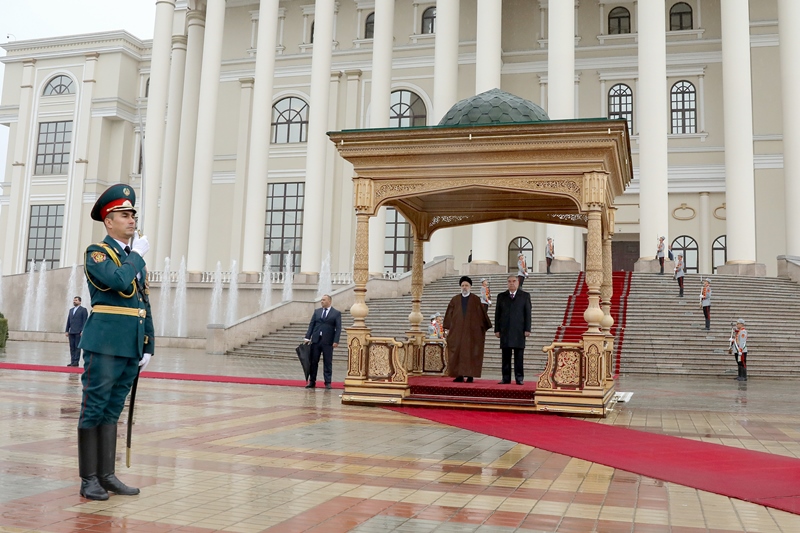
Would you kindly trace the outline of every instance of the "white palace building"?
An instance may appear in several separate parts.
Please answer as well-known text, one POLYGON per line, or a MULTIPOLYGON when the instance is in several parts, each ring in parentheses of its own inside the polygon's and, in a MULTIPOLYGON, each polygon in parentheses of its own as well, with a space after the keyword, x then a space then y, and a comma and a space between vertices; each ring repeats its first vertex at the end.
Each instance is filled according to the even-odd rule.
MULTIPOLYGON (((608 118, 628 120, 635 179, 624 195, 618 198, 613 253, 615 269, 650 271, 659 235, 686 254, 688 272, 773 276, 800 254, 800 1, 792 0, 157 0, 154 40, 146 42, 122 31, 7 42, 0 112, 0 124, 10 128, 6 168, 2 169, 0 205, 0 257, 3 275, 19 274, 44 259, 50 269, 82 263, 85 246, 102 238, 103 228, 88 215, 98 195, 112 182, 130 183, 143 206, 141 223, 153 246, 147 261, 155 271, 184 257, 190 277, 236 261, 244 281, 253 281, 269 255, 273 270, 283 269, 290 253, 295 272, 312 282, 329 253, 333 273, 351 272, 355 248, 352 167, 338 155, 326 132, 351 129, 435 126, 456 102, 496 88, 539 105, 551 119, 608 118)), ((510 220, 441 230, 425 246, 426 260, 449 254, 471 272, 516 270, 516 255, 521 249, 536 272, 548 235, 554 238, 559 268, 574 270, 584 262, 584 231, 570 227, 510 220)), ((410 269, 411 240, 407 222, 392 208, 385 208, 370 223, 370 272, 378 276, 410 269)))

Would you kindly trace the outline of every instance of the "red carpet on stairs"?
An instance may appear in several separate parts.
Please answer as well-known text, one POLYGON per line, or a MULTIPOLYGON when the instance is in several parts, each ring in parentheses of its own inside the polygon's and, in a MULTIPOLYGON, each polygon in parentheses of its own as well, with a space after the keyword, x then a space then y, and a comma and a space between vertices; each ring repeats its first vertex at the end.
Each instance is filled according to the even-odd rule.
MULTIPOLYGON (((585 282, 585 272, 580 272, 573 294, 569 296, 563 319, 554 337, 554 342, 579 342, 587 328, 584 318, 584 313, 588 307, 588 288, 585 282)), ((611 302, 611 315, 615 320, 610 333, 615 336, 615 348, 613 370, 614 375, 618 375, 620 370, 620 356, 622 348, 627 311, 627 301, 630 290, 631 272, 620 271, 612 273, 612 280, 613 292, 611 302)))
POLYGON ((526 400, 533 402, 536 388, 536 380, 525 381, 521 386, 515 383, 499 385, 496 380, 477 379, 472 383, 454 383, 452 377, 426 376, 409 376, 409 383, 411 395, 419 395, 455 397, 492 398, 504 398, 526 400))
POLYGON ((650 433, 561 417, 556 415, 503 412, 480 412, 449 409, 400 407, 389 407, 394 411, 553 452, 609 466, 618 469, 794 513, 800 515, 800 460, 787 457, 669 436, 650 433))

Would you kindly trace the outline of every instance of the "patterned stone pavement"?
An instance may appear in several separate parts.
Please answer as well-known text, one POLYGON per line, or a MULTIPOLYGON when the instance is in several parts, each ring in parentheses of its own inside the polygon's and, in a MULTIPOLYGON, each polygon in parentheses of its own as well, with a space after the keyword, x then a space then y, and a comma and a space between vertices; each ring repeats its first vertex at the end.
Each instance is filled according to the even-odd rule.
MULTIPOLYGON (((75 431, 81 384, 77 374, 1 370, 0 379, 0 532, 199 532, 449 532, 684 532, 800 531, 799 516, 420 419, 374 407, 342 406, 336 390, 148 379, 140 380, 131 469, 124 468, 124 448, 119 449, 118 476, 143 490, 137 497, 112 496, 107 502, 90 502, 79 497, 75 431)), ((800 458, 800 422, 795 381, 771 382, 622 376, 617 389, 634 393, 630 403, 618 405, 604 423, 800 458)), ((168 349, 160 351, 148 370, 297 379, 297 365, 281 361, 209 356, 200 351, 168 349)), ((69 360, 66 344, 12 342, 0 357, 1 362, 64 365, 69 360)), ((343 376, 343 364, 337 363, 334 379, 343 376)))

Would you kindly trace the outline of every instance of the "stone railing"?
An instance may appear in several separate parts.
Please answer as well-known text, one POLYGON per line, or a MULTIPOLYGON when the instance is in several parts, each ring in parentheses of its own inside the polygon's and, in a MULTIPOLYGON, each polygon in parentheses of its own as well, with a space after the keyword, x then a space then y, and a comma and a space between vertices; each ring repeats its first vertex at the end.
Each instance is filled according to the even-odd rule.
POLYGON ((795 282, 800 283, 800 256, 781 255, 777 257, 778 273, 777 278, 788 278, 795 282))
MULTIPOLYGON (((331 285, 348 285, 353 283, 353 272, 343 272, 341 273, 331 273, 331 285)), ((215 283, 216 271, 202 271, 199 278, 196 283, 215 283)), ((152 283, 161 283, 165 281, 164 271, 148 271, 148 281, 152 283)), ((282 271, 277 272, 269 272, 270 278, 270 282, 274 284, 280 284, 284 283, 286 273, 282 271)), ((230 283, 232 275, 232 271, 221 271, 220 276, 222 283, 230 283)), ((169 283, 178 283, 179 271, 169 271, 169 283)), ((385 273, 384 279, 395 279, 403 274, 398 273, 385 273), (392 274, 393 278, 388 276, 392 274)), ((256 283, 262 283, 263 279, 263 273, 258 273, 256 283)))

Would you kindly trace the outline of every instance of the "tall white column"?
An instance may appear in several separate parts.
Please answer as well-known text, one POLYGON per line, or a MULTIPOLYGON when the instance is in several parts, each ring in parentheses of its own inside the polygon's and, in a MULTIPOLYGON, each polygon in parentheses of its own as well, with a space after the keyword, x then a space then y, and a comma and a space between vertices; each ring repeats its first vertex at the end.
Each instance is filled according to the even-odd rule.
POLYGON ((91 104, 96 83, 95 76, 99 54, 94 52, 86 55, 83 76, 83 83, 80 95, 79 113, 74 139, 75 144, 74 153, 74 166, 71 179, 68 185, 67 201, 64 218, 65 222, 61 266, 65 266, 83 262, 80 238, 80 232, 83 221, 82 213, 84 185, 87 177, 88 167, 90 137, 92 121, 91 114, 91 104))
MULTIPOLYGON (((559 0, 548 0, 548 26, 547 30, 548 50, 547 112, 549 117, 554 120, 575 118, 575 2, 559 0)), ((575 237, 576 230, 569 226, 548 224, 546 232, 554 241, 555 258, 560 261, 574 261, 575 237)))
MULTIPOLYGON (((478 0, 477 9, 477 20, 481 22, 477 26, 476 44, 475 91, 477 95, 489 90, 501 87, 502 53, 501 39, 502 35, 502 0, 478 0)), ((498 222, 491 222, 472 225, 472 248, 473 264, 505 264, 508 260, 498 250, 503 247, 500 242, 500 226, 498 222)))
POLYGON ((700 227, 699 244, 699 273, 704 274, 708 274, 712 273, 712 253, 713 244, 711 240, 710 222, 711 218, 709 192, 701 192, 699 198, 699 211, 698 215, 700 227))
POLYGON ((259 9, 258 30, 250 143, 249 168, 247 174, 246 200, 244 230, 244 243, 242 253, 242 272, 247 273, 257 273, 261 271, 263 263, 265 226, 268 182, 268 169, 275 62, 275 45, 277 40, 278 0, 261 0, 259 9))
POLYGON ((659 236, 668 236, 668 142, 666 68, 666 17, 664 3, 648 1, 638 3, 639 44, 638 49, 638 61, 639 77, 638 86, 639 102, 637 109, 639 113, 638 124, 639 131, 640 245, 641 260, 653 261, 659 236))
MULTIPOLYGON (((340 191, 340 217, 337 227, 339 236, 338 247, 338 253, 333 256, 337 258, 337 265, 336 272, 352 272, 355 246, 355 222, 353 182, 354 171, 353 164, 343 158, 337 159, 341 167, 342 185, 340 191)), ((362 71, 358 69, 345 71, 346 81, 346 91, 344 115, 344 129, 357 129, 359 122, 359 112, 361 100, 362 84, 362 71)))
MULTIPOLYGON (((433 119, 432 124, 437 124, 458 100, 458 73, 460 0, 436 0, 437 13, 435 43, 434 70, 433 119)), ((453 255, 453 231, 450 227, 434 233, 427 248, 426 260, 430 260, 435 256, 453 255)))
MULTIPOLYGON (((370 99, 370 128, 389 128, 392 64, 394 11, 395 5, 395 0, 375 0, 375 21, 373 45, 371 90, 370 99)), ((371 276, 381 276, 384 270, 386 215, 386 208, 382 206, 376 216, 371 218, 369 224, 369 271, 371 276)))
POLYGON ((145 176, 146 181, 144 202, 140 209, 140 217, 143 217, 143 231, 154 236, 157 232, 159 215, 158 202, 161 186, 165 133, 165 120, 169 88, 170 68, 170 57, 172 46, 172 34, 175 4, 174 0, 156 0, 156 15, 150 65, 150 82, 147 103, 145 138, 145 176))
POLYGON ((314 39, 313 47, 306 165, 303 230, 303 247, 301 259, 301 273, 316 275, 321 264, 323 195, 326 172, 326 152, 330 142, 326 136, 328 114, 334 11, 334 2, 327 0, 316 0, 315 6, 314 39))
POLYGON ((786 254, 796 257, 800 255, 800 209, 796 206, 800 205, 800 101, 797 97, 797 89, 800 85, 800 20, 800 3, 795 0, 778 0, 779 46, 781 74, 783 122, 783 161, 784 165, 786 254))
POLYGON ((23 239, 22 232, 26 225, 23 221, 27 215, 25 211, 28 203, 26 199, 27 179, 33 172, 33 168, 26 172, 26 167, 28 160, 28 144, 30 137, 31 116, 33 97, 33 86, 35 75, 35 59, 25 59, 23 63, 20 90, 18 117, 14 139, 14 146, 11 164, 11 183, 8 191, 3 191, 10 196, 10 203, 6 206, 8 226, 5 230, 6 234, 3 267, 5 274, 13 274, 25 272, 25 258, 22 245, 23 239))
POLYGON ((203 55, 205 22, 203 14, 198 11, 190 11, 187 15, 187 49, 180 122, 173 216, 170 255, 173 264, 178 265, 181 259, 187 256, 188 249, 189 217, 191 202, 197 120, 199 103, 201 68, 203 55))
POLYGON ((175 197, 176 175, 178 163, 178 151, 181 123, 182 105, 187 49, 187 38, 182 35, 175 35, 172 41, 172 58, 170 68, 169 93, 162 170, 162 181, 159 211, 159 220, 156 244, 156 268, 162 271, 165 258, 169 256, 172 243, 172 235, 175 197))
POLYGON ((726 201, 727 210, 726 227, 727 263, 742 264, 755 263, 755 217, 753 135, 749 19, 748 0, 726 0, 720 4, 721 15, 723 103, 725 145, 726 201))
MULTIPOLYGON (((249 214, 247 210, 249 178, 249 159, 251 155, 251 132, 253 116, 253 106, 254 78, 250 77, 239 78, 240 88, 240 94, 238 120, 234 192, 233 193, 233 210, 231 220, 230 260, 237 260, 238 264, 243 264, 245 236, 247 218, 249 214)), ((243 270, 242 269, 239 280, 243 282, 258 282, 258 272, 243 270)), ((259 248, 263 250, 263 240, 259 248)))
POLYGON ((213 171, 215 134, 222 47, 226 6, 226 0, 208 0, 206 12, 206 29, 202 63, 194 163, 194 178, 192 182, 187 265, 187 270, 194 273, 205 271, 208 245, 208 215, 211 203, 211 186, 213 171))

